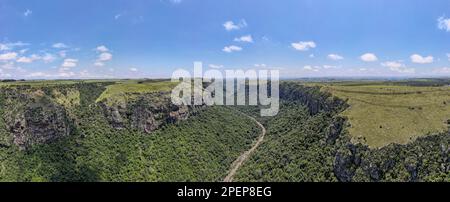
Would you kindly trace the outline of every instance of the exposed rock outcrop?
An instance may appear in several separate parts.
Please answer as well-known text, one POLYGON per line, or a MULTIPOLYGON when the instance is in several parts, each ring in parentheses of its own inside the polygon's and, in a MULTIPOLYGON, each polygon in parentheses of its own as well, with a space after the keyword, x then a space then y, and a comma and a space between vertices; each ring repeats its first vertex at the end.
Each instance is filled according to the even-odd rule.
POLYGON ((117 129, 121 129, 127 127, 135 128, 145 132, 149 133, 159 128, 163 125, 170 123, 174 123, 178 121, 187 119, 189 116, 196 109, 186 106, 177 106, 172 104, 170 100, 170 94, 167 92, 160 92, 158 93, 149 93, 140 95, 133 99, 126 102, 112 102, 115 103, 111 105, 105 104, 108 102, 103 102, 99 103, 103 109, 105 115, 112 126, 117 129))
POLYGON ((65 136, 69 135, 71 130, 69 121, 65 109, 51 100, 41 91, 38 90, 31 93, 24 93, 17 91, 15 92, 9 91, 5 101, 3 117, 7 128, 12 135, 12 142, 7 143, 9 144, 13 143, 21 149, 26 149, 35 144, 47 143, 65 136))
POLYGON ((319 113, 320 111, 333 112, 338 112, 348 107, 348 104, 344 101, 333 96, 329 93, 323 92, 320 91, 320 87, 313 87, 305 86, 295 83, 291 83, 283 83, 283 85, 280 85, 280 99, 291 101, 297 101, 304 105, 308 108, 309 113, 312 115, 319 113))

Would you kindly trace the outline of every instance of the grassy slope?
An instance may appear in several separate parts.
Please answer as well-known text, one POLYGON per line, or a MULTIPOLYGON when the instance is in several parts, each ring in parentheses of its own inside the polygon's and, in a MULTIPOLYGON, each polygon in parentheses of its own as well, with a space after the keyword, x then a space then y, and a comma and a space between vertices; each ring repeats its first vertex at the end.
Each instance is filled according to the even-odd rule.
POLYGON ((109 98, 113 98, 113 99, 121 97, 124 95, 128 94, 128 96, 132 96, 133 94, 146 93, 154 92, 169 91, 178 84, 170 81, 150 82, 140 82, 136 80, 127 80, 129 81, 119 82, 115 84, 107 86, 107 89, 97 98, 96 102, 102 101, 109 98))
POLYGON ((399 143, 404 144, 421 136, 431 133, 437 133, 445 131, 447 128, 446 120, 450 119, 450 87, 420 87, 400 85, 391 85, 375 84, 366 85, 360 83, 359 85, 328 85, 323 89, 343 99, 347 99, 350 106, 343 114, 347 116, 351 125, 348 129, 354 140, 361 141, 372 147, 380 147, 385 146, 390 143, 399 143))

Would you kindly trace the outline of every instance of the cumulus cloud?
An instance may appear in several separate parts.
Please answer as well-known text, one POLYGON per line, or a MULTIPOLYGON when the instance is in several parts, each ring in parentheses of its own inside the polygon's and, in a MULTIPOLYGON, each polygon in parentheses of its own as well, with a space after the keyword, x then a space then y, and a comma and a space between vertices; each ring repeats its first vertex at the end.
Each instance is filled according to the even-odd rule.
POLYGON ((410 58, 413 63, 424 64, 428 63, 432 63, 434 60, 433 56, 428 56, 424 57, 418 54, 414 54, 410 56, 410 58))
POLYGON ((223 51, 229 53, 237 51, 241 51, 242 49, 241 47, 233 45, 229 46, 227 46, 222 49, 223 51))
POLYGON ((65 59, 62 65, 60 66, 68 68, 72 67, 76 67, 78 62, 78 61, 79 60, 75 59, 67 58, 69 59, 65 59))
POLYGON ((223 65, 211 64, 209 64, 209 67, 214 69, 218 69, 223 68, 223 65))
POLYGON ((112 59, 113 55, 109 52, 109 50, 106 46, 102 45, 97 47, 96 48, 95 50, 100 53, 97 58, 98 59, 94 62, 94 66, 101 67, 105 65, 105 61, 106 62, 112 59))
POLYGON ((325 65, 321 66, 325 69, 336 69, 341 68, 341 66, 327 65, 325 65))
POLYGON ((291 46, 295 49, 301 51, 307 51, 312 48, 315 48, 316 46, 315 42, 311 41, 302 41, 295 43, 291 43, 291 46))
POLYGON ((263 63, 261 64, 254 64, 255 67, 259 68, 263 68, 267 67, 267 65, 263 63))
POLYGON ((13 60, 15 60, 18 55, 16 52, 6 52, 8 53, 0 54, 0 61, 13 60))
POLYGON ((37 60, 41 59, 41 57, 35 54, 34 54, 29 57, 27 57, 23 56, 17 59, 17 62, 20 63, 30 63, 36 60, 37 60))
POLYGON ((314 66, 306 65, 302 68, 305 70, 317 72, 320 71, 321 67, 319 66, 314 66))
POLYGON ((102 45, 97 47, 96 46, 96 50, 99 52, 108 52, 109 50, 106 46, 102 45))
POLYGON ((101 67, 105 65, 103 62, 97 61, 94 63, 94 66, 101 67))
POLYGON ((136 68, 130 68, 129 70, 133 72, 137 72, 139 70, 136 68))
POLYGON ((9 47, 4 44, 0 43, 0 51, 9 50, 9 47))
POLYGON ((405 65, 401 63, 396 61, 388 61, 380 64, 382 64, 382 66, 393 68, 396 68, 404 66, 405 65))
POLYGON ((445 54, 447 55, 449 62, 450 60, 450 53, 445 54))
POLYGON ((66 44, 62 43, 56 43, 51 46, 54 48, 61 49, 65 48, 69 48, 68 47, 66 44))
POLYGON ((26 43, 19 41, 18 42, 8 43, 0 43, 0 51, 11 50, 17 47, 27 46, 31 44, 27 43, 26 43))
POLYGON ((375 54, 371 53, 366 53, 362 55, 361 54, 360 58, 362 61, 369 62, 373 62, 378 60, 377 56, 375 54))
POLYGON ((415 73, 415 69, 413 68, 407 68, 404 64, 399 61, 388 61, 380 64, 383 65, 381 66, 387 67, 392 71, 402 73, 415 73))
POLYGON ((437 19, 438 24, 437 25, 440 30, 444 30, 448 32, 450 32, 450 18, 446 18, 445 16, 442 16, 437 19))
POLYGON ((108 61, 112 59, 112 54, 107 52, 103 52, 105 53, 101 53, 98 58, 98 61, 108 61))
POLYGON ((243 18, 242 20, 237 23, 237 24, 232 21, 226 21, 223 25, 225 29, 225 30, 230 31, 235 30, 239 30, 239 29, 247 27, 247 24, 245 20, 243 18))
POLYGON ((238 42, 242 42, 253 43, 253 39, 251 35, 244 35, 246 36, 242 36, 234 39, 234 41, 238 42))
POLYGON ((175 4, 179 4, 183 1, 181 0, 169 0, 170 3, 175 4))
POLYGON ((45 53, 43 57, 42 55, 42 59, 45 63, 49 63, 53 62, 56 58, 55 56, 49 53, 45 53))
POLYGON ((340 60, 345 59, 343 57, 337 54, 330 54, 326 57, 328 57, 328 59, 333 60, 340 60))

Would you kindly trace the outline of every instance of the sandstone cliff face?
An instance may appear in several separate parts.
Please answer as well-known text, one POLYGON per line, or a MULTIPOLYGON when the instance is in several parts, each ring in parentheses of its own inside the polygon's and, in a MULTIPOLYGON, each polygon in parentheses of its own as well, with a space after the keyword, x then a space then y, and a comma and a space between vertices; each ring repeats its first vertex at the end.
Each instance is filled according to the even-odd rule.
POLYGON ((12 137, 9 142, 6 142, 6 145, 16 144, 21 149, 26 149, 35 144, 40 144, 49 142, 65 136, 69 135, 71 130, 65 109, 51 100, 40 90, 24 93, 17 91, 10 90, 6 92, 6 98, 3 103, 4 111, 3 116, 7 129, 12 137))
POLYGON ((320 91, 320 87, 314 87, 304 86, 299 84, 293 83, 283 83, 283 85, 280 85, 280 99, 291 101, 297 101, 304 105, 308 108, 309 113, 312 115, 316 114, 322 111, 331 112, 338 112, 348 107, 348 104, 344 101, 333 96, 329 93, 323 92, 320 91))
POLYGON ((149 133, 159 128, 163 125, 187 119, 193 111, 189 106, 178 106, 171 104, 170 95, 168 92, 160 92, 158 93, 149 93, 140 95, 134 99, 126 102, 120 102, 109 105, 104 102, 99 103, 103 110, 105 115, 112 126, 117 129, 122 129, 126 127, 134 128, 149 133))

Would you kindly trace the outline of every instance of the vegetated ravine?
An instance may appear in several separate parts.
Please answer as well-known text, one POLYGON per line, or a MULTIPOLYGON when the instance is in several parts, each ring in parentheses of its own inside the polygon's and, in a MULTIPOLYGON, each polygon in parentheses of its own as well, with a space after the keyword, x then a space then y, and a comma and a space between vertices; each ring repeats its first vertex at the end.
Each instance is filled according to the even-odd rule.
POLYGON ((254 118, 250 116, 243 113, 246 116, 250 119, 254 121, 261 129, 261 133, 258 138, 250 149, 242 153, 233 163, 230 170, 227 175, 224 179, 224 182, 232 182, 237 171, 250 156, 259 146, 263 141, 266 133, 266 130, 264 126, 258 121, 254 118))
POLYGON ((450 136, 448 132, 437 135, 424 136, 406 145, 392 144, 379 149, 369 149, 366 145, 352 143, 346 131, 346 119, 339 114, 348 106, 345 102, 321 91, 319 87, 306 87, 294 82, 282 82, 280 86, 281 105, 279 114, 274 117, 258 117, 259 109, 255 107, 238 107, 237 109, 251 117, 255 117, 256 121, 230 108, 218 106, 210 107, 181 107, 170 104, 169 92, 135 93, 131 95, 97 100, 111 82, 80 82, 76 84, 35 86, 31 85, 3 86, 0 95, 0 181, 223 181, 227 176, 234 181, 450 181, 450 136))

